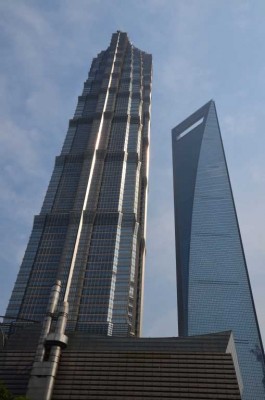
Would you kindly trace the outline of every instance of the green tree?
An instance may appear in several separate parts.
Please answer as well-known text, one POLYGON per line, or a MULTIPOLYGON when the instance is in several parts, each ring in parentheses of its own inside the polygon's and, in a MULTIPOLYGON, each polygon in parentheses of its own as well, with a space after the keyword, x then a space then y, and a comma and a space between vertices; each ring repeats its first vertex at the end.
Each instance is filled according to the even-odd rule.
POLYGON ((1 380, 0 382, 0 400, 13 400, 13 397, 10 392, 6 387, 4 383, 1 380))
POLYGON ((24 396, 16 396, 14 397, 11 392, 7 389, 3 381, 0 381, 0 400, 30 400, 26 397, 24 396))
POLYGON ((14 397, 14 400, 29 400, 27 397, 23 396, 18 396, 14 397))

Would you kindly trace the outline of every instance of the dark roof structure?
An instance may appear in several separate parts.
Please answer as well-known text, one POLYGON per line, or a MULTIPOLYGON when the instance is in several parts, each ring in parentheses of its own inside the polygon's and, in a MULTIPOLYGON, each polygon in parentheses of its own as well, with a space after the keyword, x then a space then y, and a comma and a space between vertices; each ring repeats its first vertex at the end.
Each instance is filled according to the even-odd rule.
MULTIPOLYGON (((91 336, 84 332, 72 332, 68 334, 69 340, 67 348, 62 351, 52 396, 53 400, 85 400, 144 399, 241 399, 240 392, 242 388, 241 381, 232 333, 226 332, 192 337, 148 338, 130 338, 91 336)), ((25 394, 37 346, 40 331, 38 326, 21 330, 9 337, 4 348, 0 353, 0 375, 11 391, 16 394, 25 394)))

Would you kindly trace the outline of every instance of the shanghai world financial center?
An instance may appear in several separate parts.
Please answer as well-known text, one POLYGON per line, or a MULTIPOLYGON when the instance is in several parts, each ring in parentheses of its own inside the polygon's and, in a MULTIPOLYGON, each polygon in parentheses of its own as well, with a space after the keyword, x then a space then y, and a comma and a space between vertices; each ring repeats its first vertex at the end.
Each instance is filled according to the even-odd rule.
POLYGON ((214 102, 210 101, 175 128, 172 133, 175 213, 175 228, 177 263, 178 317, 180 335, 194 335, 231 329, 234 335, 239 363, 244 386, 243 399, 265 399, 264 378, 264 360, 263 349, 240 234, 219 126, 214 102))
MULTIPOLYGON (((69 302, 68 331, 80 331, 103 336, 140 336, 143 295, 146 229, 152 65, 151 55, 139 50, 130 43, 126 33, 118 32, 113 34, 109 47, 94 59, 74 116, 71 120, 61 154, 56 157, 54 169, 40 214, 35 217, 32 232, 5 316, 11 319, 41 321, 46 313, 51 287, 58 279, 62 286, 59 303, 69 302)), ((261 400, 265 398, 264 355, 234 204, 214 102, 210 101, 173 130, 173 160, 179 330, 181 337, 233 330, 240 370, 243 381, 243 400, 261 400)))

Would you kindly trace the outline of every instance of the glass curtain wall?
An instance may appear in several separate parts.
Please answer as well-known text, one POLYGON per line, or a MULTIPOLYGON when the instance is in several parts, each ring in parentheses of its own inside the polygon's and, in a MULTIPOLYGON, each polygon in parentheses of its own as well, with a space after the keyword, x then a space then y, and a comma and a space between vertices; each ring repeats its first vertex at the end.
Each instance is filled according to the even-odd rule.
POLYGON ((130 43, 127 34, 119 31, 112 36, 110 45, 106 51, 102 51, 93 61, 73 118, 69 122, 69 127, 61 153, 56 159, 54 169, 41 212, 34 220, 33 229, 8 307, 6 315, 14 318, 18 317, 41 321, 44 315, 51 287, 57 278, 62 281, 61 301, 68 300, 70 308, 68 329, 85 331, 95 334, 128 336, 140 334, 143 290, 142 276, 144 268, 148 167, 152 65, 151 55, 137 49, 130 43))

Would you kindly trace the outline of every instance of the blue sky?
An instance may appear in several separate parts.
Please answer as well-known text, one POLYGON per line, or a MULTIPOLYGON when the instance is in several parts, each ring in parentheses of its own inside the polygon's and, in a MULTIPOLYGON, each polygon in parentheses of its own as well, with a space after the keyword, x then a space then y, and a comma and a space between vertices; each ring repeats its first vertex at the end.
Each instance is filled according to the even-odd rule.
POLYGON ((111 34, 117 30, 127 31, 135 46, 153 54, 153 78, 150 175, 147 254, 145 281, 144 324, 143 335, 148 336, 176 336, 177 322, 171 150, 171 129, 212 97, 216 103, 252 286, 262 333, 265 338, 265 267, 265 200, 265 127, 265 58, 264 54, 265 30, 265 0, 248 1, 242 0, 114 0, 33 0, 0 0, 0 41, 1 47, 0 80, 0 159, 1 167, 0 184, 1 246, 0 314, 4 313, 32 227, 33 215, 39 212, 52 170, 55 156, 59 154, 66 131, 93 57, 109 45, 111 34))

